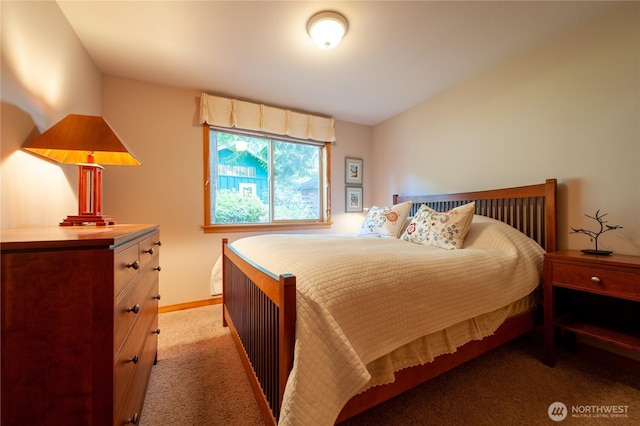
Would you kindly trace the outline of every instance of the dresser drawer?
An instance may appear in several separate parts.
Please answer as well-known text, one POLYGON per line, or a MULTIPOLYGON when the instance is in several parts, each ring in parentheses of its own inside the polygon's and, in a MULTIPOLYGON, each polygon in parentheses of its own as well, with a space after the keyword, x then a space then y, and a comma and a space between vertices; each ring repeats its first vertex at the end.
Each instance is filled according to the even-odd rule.
POLYGON ((117 411, 124 399, 131 382, 137 370, 143 369, 149 369, 155 358, 155 352, 157 344, 157 302, 153 301, 146 304, 133 328, 127 337, 115 361, 114 400, 114 413, 117 411), (153 355, 149 351, 149 345, 153 346, 153 355))
POLYGON ((159 237, 159 232, 157 232, 140 242, 139 246, 140 250, 139 258, 141 269, 150 261, 159 257, 160 248, 161 244, 159 237))
MULTIPOLYGON (((156 314, 158 307, 157 299, 158 291, 158 277, 157 272, 153 270, 149 270, 144 272, 135 283, 119 298, 114 311, 114 344, 116 357, 122 345, 131 328, 138 318, 144 316, 148 313, 156 314)), ((158 257, 152 263, 157 265, 158 257)))
MULTIPOLYGON (((147 338, 139 361, 137 367, 133 373, 132 381, 126 392, 121 400, 123 404, 114 406, 114 424, 121 425, 131 423, 136 419, 139 419, 142 411, 144 399, 150 376, 152 367, 155 361, 157 346, 157 334, 151 334, 147 338)), ((157 328, 157 315, 150 326, 153 330, 157 328)))
POLYGON ((610 295, 621 298, 627 298, 631 300, 640 300, 640 279, 637 273, 628 272, 590 265, 568 264, 554 261, 552 273, 554 285, 606 295, 610 295))
POLYGON ((129 282, 137 276, 140 269, 139 248, 138 243, 135 243, 120 251, 115 254, 114 267, 114 275, 115 279, 114 286, 114 295, 119 295, 122 290, 126 287, 129 282))

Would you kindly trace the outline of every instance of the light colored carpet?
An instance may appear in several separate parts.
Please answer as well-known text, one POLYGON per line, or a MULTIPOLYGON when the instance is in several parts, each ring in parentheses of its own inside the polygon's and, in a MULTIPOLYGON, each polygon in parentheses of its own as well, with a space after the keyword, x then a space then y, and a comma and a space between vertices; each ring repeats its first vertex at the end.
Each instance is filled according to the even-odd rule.
MULTIPOLYGON (((541 335, 534 333, 512 342, 343 423, 348 426, 373 425, 383 426, 430 425, 550 425, 623 426, 640 424, 640 374, 606 365, 560 350, 555 368, 550 368, 541 363, 541 335), (593 414, 589 417, 569 415, 563 422, 552 422, 547 413, 549 405, 555 401, 563 402, 569 409, 607 409, 612 406, 626 407, 626 417, 616 417, 593 414)), ((153 369, 141 420, 142 426, 199 425, 251 426, 264 424, 228 330, 221 326, 221 305, 160 314, 159 361, 153 369)))
POLYGON ((250 426, 264 424, 253 394, 228 329, 222 327, 221 304, 204 307, 159 314, 159 326, 158 363, 153 367, 141 419, 141 426, 206 425, 250 426))

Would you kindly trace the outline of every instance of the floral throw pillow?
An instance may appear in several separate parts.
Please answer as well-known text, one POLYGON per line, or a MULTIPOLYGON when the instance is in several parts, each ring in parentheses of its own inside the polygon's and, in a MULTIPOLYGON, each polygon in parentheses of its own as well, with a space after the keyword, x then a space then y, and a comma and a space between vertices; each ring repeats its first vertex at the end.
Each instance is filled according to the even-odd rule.
POLYGON ((391 237, 398 238, 403 229, 404 222, 408 215, 412 204, 411 200, 391 206, 381 207, 375 206, 371 207, 358 233, 358 236, 391 237))
POLYGON ((451 250, 462 248, 464 240, 472 221, 475 210, 475 203, 472 202, 467 204, 457 207, 447 212, 438 212, 424 205, 418 210, 404 233, 402 234, 401 239, 411 242, 439 247, 451 250))

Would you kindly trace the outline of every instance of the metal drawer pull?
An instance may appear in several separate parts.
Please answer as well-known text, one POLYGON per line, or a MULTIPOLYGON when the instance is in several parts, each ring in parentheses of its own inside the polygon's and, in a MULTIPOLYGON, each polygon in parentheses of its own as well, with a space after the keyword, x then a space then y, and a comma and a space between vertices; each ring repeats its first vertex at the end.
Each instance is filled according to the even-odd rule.
POLYGON ((153 255, 154 253, 153 247, 152 247, 147 250, 143 250, 144 253, 149 253, 147 254, 153 255))
POLYGON ((140 266, 140 262, 137 260, 132 263, 130 263, 126 264, 127 268, 132 268, 136 270, 138 270, 140 266))
POLYGON ((159 300, 161 299, 161 295, 159 294, 155 296, 151 299, 159 300))
POLYGON ((159 266, 152 269, 155 270, 159 272, 160 270, 161 272, 161 267, 159 266))
POLYGON ((152 334, 158 334, 159 336, 160 332, 160 329, 159 328, 154 331, 152 331, 152 334))
POLYGON ((161 244, 161 241, 157 241, 159 242, 152 243, 158 246, 161 246, 162 242, 161 244))
POLYGON ((140 310, 140 305, 138 304, 136 304, 132 307, 127 308, 127 312, 133 312, 134 314, 138 314, 140 310))
POLYGON ((133 424, 135 425, 139 423, 140 417, 138 413, 136 413, 129 419, 127 419, 127 424, 133 424))
POLYGON ((132 358, 130 358, 125 361, 128 362, 133 362, 135 365, 139 361, 139 357, 140 356, 136 355, 132 358))
POLYGON ((601 280, 596 276, 592 276, 591 279, 592 282, 595 283, 600 283, 601 280))

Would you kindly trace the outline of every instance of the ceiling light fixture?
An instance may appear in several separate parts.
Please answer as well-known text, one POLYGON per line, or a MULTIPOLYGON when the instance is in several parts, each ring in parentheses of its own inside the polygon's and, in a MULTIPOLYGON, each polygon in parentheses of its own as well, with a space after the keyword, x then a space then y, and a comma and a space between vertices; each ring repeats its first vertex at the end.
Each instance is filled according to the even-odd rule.
POLYGON ((348 25, 346 18, 342 15, 336 12, 330 11, 326 11, 315 14, 308 22, 307 29, 309 34, 316 44, 323 49, 331 49, 338 45, 347 31, 348 25))

